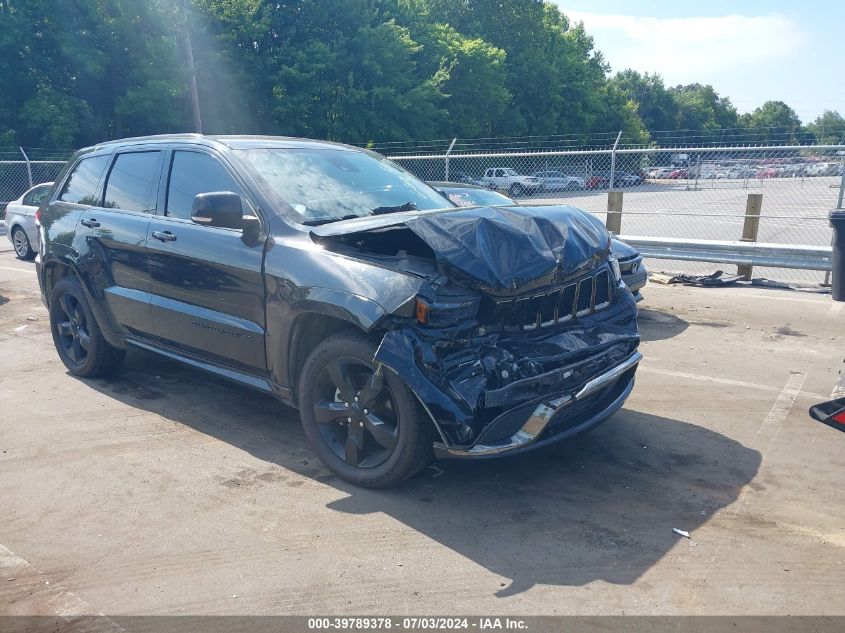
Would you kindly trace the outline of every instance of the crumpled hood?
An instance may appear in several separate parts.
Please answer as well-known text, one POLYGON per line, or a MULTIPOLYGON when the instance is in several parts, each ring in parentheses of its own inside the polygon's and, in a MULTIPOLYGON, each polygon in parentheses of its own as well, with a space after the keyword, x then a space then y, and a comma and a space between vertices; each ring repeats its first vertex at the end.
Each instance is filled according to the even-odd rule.
POLYGON ((441 268, 458 270, 494 290, 516 288, 530 281, 551 274, 564 278, 605 257, 609 250, 609 235, 601 222, 587 213, 570 206, 510 206, 506 207, 475 207, 436 212, 404 214, 400 217, 383 216, 376 223, 371 218, 334 223, 312 231, 318 238, 403 225, 415 234, 432 249, 441 268))
POLYGON ((440 262, 447 264, 495 289, 514 288, 554 271, 564 278, 582 268, 598 255, 606 254, 608 249, 608 235, 604 227, 587 214, 571 207, 548 206, 544 207, 516 207, 472 208, 450 213, 419 217, 405 224, 432 248, 440 262))

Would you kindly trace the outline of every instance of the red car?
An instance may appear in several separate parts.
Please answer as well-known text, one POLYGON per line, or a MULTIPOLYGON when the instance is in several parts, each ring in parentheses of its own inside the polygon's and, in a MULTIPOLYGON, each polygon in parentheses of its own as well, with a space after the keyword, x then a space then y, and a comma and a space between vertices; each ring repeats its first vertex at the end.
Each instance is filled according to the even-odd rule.
POLYGON ((601 189, 608 188, 609 184, 608 178, 598 175, 594 175, 587 179, 584 186, 588 189, 601 189))
POLYGON ((762 169, 755 174, 755 178, 760 179, 774 178, 778 177, 779 173, 776 169, 770 167, 762 169))
POLYGON ((689 179, 689 173, 688 169, 675 169, 669 173, 667 177, 671 179, 689 179))

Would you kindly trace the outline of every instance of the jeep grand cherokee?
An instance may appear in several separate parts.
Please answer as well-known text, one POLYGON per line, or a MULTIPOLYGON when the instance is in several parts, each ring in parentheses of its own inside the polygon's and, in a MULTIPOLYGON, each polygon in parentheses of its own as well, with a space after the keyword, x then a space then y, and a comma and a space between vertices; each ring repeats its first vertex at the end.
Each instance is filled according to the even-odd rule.
POLYGON ((109 142, 77 152, 39 214, 40 246, 38 276, 59 357, 73 375, 90 377, 115 371, 129 346, 146 349, 269 393, 298 408, 308 442, 332 471, 355 484, 376 487, 393 485, 423 468, 434 457, 487 458, 535 449, 591 427, 619 409, 631 391, 639 358, 635 303, 610 252, 609 234, 593 216, 567 206, 457 208, 433 189, 388 160, 359 148, 302 139, 176 135, 109 142))

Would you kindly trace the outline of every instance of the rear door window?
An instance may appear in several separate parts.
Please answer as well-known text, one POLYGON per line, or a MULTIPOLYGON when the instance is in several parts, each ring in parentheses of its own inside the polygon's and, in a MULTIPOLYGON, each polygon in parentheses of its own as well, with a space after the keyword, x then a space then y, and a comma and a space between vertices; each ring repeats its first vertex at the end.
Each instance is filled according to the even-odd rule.
POLYGON ((240 195, 244 205, 244 212, 249 213, 247 201, 240 187, 222 163, 214 157, 204 153, 188 151, 175 151, 172 160, 167 196, 166 215, 173 218, 190 219, 194 197, 200 193, 223 192, 231 192, 240 195))
POLYGON ((154 208, 153 192, 159 180, 161 151, 156 151, 123 153, 117 156, 110 172, 105 189, 104 207, 137 212, 152 212, 154 208))
POLYGON ((59 197, 60 201, 93 206, 98 206, 97 189, 101 175, 109 159, 108 154, 81 159, 77 164, 65 184, 59 197))

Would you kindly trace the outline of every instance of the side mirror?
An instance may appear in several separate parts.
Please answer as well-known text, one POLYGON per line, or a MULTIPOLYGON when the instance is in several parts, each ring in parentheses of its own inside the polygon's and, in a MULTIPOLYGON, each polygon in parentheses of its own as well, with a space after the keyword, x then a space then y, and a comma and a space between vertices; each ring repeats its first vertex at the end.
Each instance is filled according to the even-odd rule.
POLYGON ((243 206, 242 201, 239 195, 232 192, 210 192, 196 195, 192 207, 192 221, 197 224, 208 226, 237 229, 244 229, 243 206))

